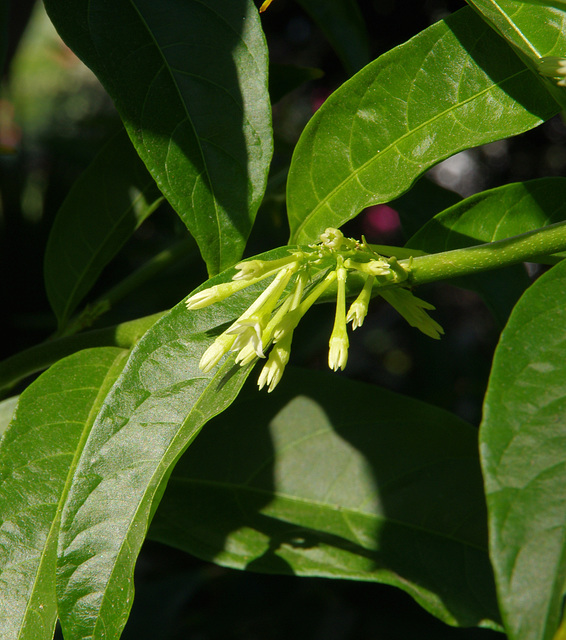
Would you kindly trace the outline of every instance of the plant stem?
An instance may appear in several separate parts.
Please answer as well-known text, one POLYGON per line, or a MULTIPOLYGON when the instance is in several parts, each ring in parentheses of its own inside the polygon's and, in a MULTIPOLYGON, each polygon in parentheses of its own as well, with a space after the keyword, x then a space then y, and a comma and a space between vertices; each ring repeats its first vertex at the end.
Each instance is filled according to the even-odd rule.
MULTIPOLYGON (((417 257, 413 259, 408 281, 414 286, 434 281, 477 273, 522 262, 534 261, 543 256, 560 252, 566 250, 566 222, 561 222, 549 226, 512 237, 493 242, 460 249, 417 257)), ((404 260, 399 263, 405 267, 409 266, 409 260, 404 260)))

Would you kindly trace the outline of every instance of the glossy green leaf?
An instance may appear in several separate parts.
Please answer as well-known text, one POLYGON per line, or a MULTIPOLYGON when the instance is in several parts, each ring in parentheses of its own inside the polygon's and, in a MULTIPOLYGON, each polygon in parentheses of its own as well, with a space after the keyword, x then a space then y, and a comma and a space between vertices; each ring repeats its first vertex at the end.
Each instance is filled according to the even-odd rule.
POLYGON ((58 362, 22 393, 13 419, 0 444, 0 626, 3 640, 51 640, 57 615, 55 589, 56 549, 59 519, 77 454, 81 449, 99 405, 125 362, 126 351, 116 348, 99 348, 80 352, 58 362))
POLYGON ((251 0, 212 0, 202 1, 152 0, 46 0, 46 8, 58 31, 69 46, 95 72, 114 100, 135 147, 162 191, 194 236, 211 273, 216 273, 237 261, 240 257, 264 191, 272 149, 269 96, 267 86, 267 50, 257 11, 251 0))
POLYGON ((563 261, 538 279, 520 300, 502 334, 495 356, 484 407, 484 417, 481 427, 481 452, 490 521, 490 550, 497 584, 500 606, 509 640, 551 640, 560 622, 562 597, 566 575, 566 425, 566 307, 563 300, 566 287, 566 262, 563 261))
POLYGON ((389 201, 405 192, 426 169, 461 150, 526 131, 557 113, 559 108, 539 80, 506 43, 471 8, 465 7, 446 19, 431 26, 407 42, 380 57, 339 88, 315 114, 305 129, 295 150, 288 181, 288 212, 291 229, 291 242, 311 243, 328 226, 338 227, 368 206, 389 201))
POLYGON ((348 73, 353 74, 366 65, 370 60, 367 30, 356 0, 334 0, 330 3, 326 0, 296 0, 313 19, 323 31, 339 57, 348 73))
MULTIPOLYGON (((237 395, 251 368, 235 366, 233 356, 205 375, 198 367, 202 354, 220 332, 245 310, 266 284, 259 283, 241 291, 222 302, 190 313, 182 301, 152 326, 136 346, 123 373, 106 399, 91 431, 80 460, 63 514, 59 544, 58 580, 59 614, 64 633, 73 639, 86 638, 111 640, 119 637, 124 626, 132 603, 134 565, 153 513, 160 499, 164 482, 176 461, 209 419, 224 410, 237 395)), ((234 273, 233 268, 204 284, 202 288, 230 279, 234 273)), ((288 254, 283 247, 267 255, 273 258, 288 254)))
POLYGON ((210 423, 176 466, 150 530, 151 537, 226 566, 269 572, 375 581, 395 585, 410 593, 424 608, 452 625, 488 624, 498 619, 492 574, 488 558, 485 506, 477 449, 477 431, 453 415, 429 405, 371 386, 346 380, 334 374, 289 369, 275 392, 268 396, 249 387, 223 416, 210 423))
MULTIPOLYGON (((540 58, 546 56, 555 56, 564 57, 566 49, 566 5, 550 1, 543 6, 537 3, 519 2, 515 0, 467 0, 470 5, 475 8, 482 17, 516 49, 537 75, 537 63, 540 58)), ((547 89, 562 108, 566 108, 566 88, 557 86, 555 80, 539 76, 539 81, 545 84, 547 89)))
MULTIPOLYGON (((548 56, 564 56, 566 41, 566 14, 564 10, 565 5, 551 0, 540 4, 513 0, 467 0, 470 5, 475 8, 484 19, 528 60, 535 62, 541 57, 548 56)), ((566 90, 559 90, 555 95, 566 94, 566 90)))
MULTIPOLYGON (((431 253, 435 253, 511 237, 561 221, 566 220, 566 178, 544 178, 520 183, 514 183, 476 194, 441 212, 425 225, 407 242, 407 246, 431 253)), ((503 327, 511 310, 530 282, 522 265, 480 276, 470 276, 457 281, 461 284, 477 290, 492 309, 503 327)))
POLYGON ((0 438, 7 429, 11 421, 19 399, 19 396, 13 396, 0 401, 0 438))
POLYGON ((50 233, 44 260, 44 276, 49 301, 61 327, 65 326, 70 316, 93 285, 104 268, 144 220, 152 213, 163 199, 155 183, 140 160, 125 132, 121 131, 109 141, 72 188, 57 215, 50 233))

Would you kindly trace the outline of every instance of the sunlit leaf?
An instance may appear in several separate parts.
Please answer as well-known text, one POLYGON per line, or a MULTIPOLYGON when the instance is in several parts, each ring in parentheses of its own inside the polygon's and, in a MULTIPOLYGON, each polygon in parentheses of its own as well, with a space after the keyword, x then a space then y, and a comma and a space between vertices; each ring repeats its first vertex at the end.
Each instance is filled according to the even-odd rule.
POLYGON ((267 85, 267 49, 257 11, 251 0, 212 0, 202 1, 152 0, 46 0, 46 8, 57 29, 67 44, 97 75, 113 99, 136 149, 162 191, 193 235, 212 274, 230 266, 240 258, 265 188, 272 149, 270 107, 267 85))
POLYGON ((13 419, 0 444, 0 627, 4 640, 51 640, 57 615, 55 588, 56 550, 59 519, 77 455, 91 426, 99 404, 125 362, 126 351, 116 348, 101 348, 79 352, 57 363, 22 393, 13 419))
POLYGON ((0 437, 4 434, 10 423, 12 418, 20 396, 15 396, 13 397, 9 397, 4 400, 0 401, 0 437))
MULTIPOLYGON (((480 15, 518 51, 537 75, 537 62, 541 57, 550 56, 564 57, 566 49, 566 4, 555 0, 550 0, 544 3, 509 0, 467 0, 469 4, 477 10, 480 15)), ((545 84, 547 89, 562 108, 566 108, 566 88, 557 86, 555 81, 539 76, 539 80, 545 84)))
POLYGON ((386 202, 401 195, 426 169, 461 150, 520 133, 534 127, 558 112, 559 108, 539 80, 514 52, 474 11, 466 7, 433 25, 404 44, 388 52, 366 67, 338 89, 315 114, 305 129, 296 147, 288 182, 288 212, 291 229, 291 242, 310 243, 328 226, 338 227, 369 205, 386 202))
POLYGON ((388 583, 404 589, 433 614, 453 625, 475 625, 498 620, 491 568, 487 553, 486 517, 475 429, 456 417, 431 405, 333 375, 291 369, 272 395, 259 394, 250 386, 222 416, 210 423, 176 466, 149 533, 152 537, 226 566, 274 573, 347 578, 388 583))
MULTIPOLYGON (((134 565, 152 514, 159 502, 166 479, 176 461, 208 420, 225 409, 237 395, 251 368, 234 365, 234 356, 229 357, 206 375, 197 367, 202 355, 218 334, 246 309, 266 283, 258 283, 211 307, 189 312, 182 301, 149 329, 132 353, 127 366, 105 401, 91 431, 78 466, 63 514, 59 544, 58 581, 59 613, 64 633, 73 638, 114 639, 119 637, 124 626, 132 603, 134 565)), ((209 281, 203 287, 229 280, 236 272, 232 269, 209 281)), ((284 247, 269 254, 273 259, 288 254, 284 247)))
POLYGON ((495 356, 484 408, 484 417, 481 428, 481 450, 490 522, 490 551, 496 577, 501 610, 509 640, 551 640, 560 621, 566 570, 566 426, 564 419, 566 412, 566 307, 563 300, 566 287, 566 265, 564 261, 537 280, 520 300, 502 334, 495 356))

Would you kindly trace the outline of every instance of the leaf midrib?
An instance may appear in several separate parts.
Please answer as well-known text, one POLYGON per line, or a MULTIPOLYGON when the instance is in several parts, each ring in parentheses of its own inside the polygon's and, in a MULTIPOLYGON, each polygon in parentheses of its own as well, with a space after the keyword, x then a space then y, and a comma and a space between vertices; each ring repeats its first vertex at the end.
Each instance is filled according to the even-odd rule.
POLYGON ((143 26, 154 44, 157 51, 176 91, 183 109, 186 115, 187 121, 190 125, 197 145, 213 200, 214 216, 217 227, 217 236, 219 240, 218 247, 219 245, 218 253, 217 264, 222 264, 222 226, 220 220, 220 215, 217 198, 215 192, 215 187, 210 173, 209 168, 199 136, 187 107, 186 101, 184 100, 178 85, 172 72, 172 68, 164 54, 161 47, 155 38, 153 33, 141 12, 138 8, 135 0, 129 0, 130 4, 138 16, 143 26))
POLYGON ((310 506, 329 509, 337 513, 345 513, 361 517, 369 520, 395 524, 412 530, 450 540, 456 543, 487 553, 487 548, 442 532, 428 529, 413 523, 408 523, 386 515, 375 515, 349 507, 342 506, 338 508, 315 499, 308 499, 278 491, 269 491, 265 489, 238 484, 234 486, 233 483, 191 478, 176 478, 169 483, 177 482, 186 485, 195 485, 226 490, 233 494, 235 490, 242 492, 246 492, 250 494, 273 498, 282 499, 310 506))
POLYGON ((409 139, 420 130, 448 114, 458 109, 464 105, 491 91, 495 88, 499 88, 505 83, 529 71, 525 68, 518 72, 507 77, 500 82, 491 84, 490 86, 463 101, 457 103, 437 114, 432 118, 422 123, 393 141, 387 146, 369 159, 352 172, 324 197, 311 211, 303 220, 293 235, 294 240, 298 240, 304 228, 323 206, 327 206, 331 208, 330 202, 336 193, 346 187, 352 180, 357 179, 364 170, 375 162, 378 162, 386 154, 398 145, 399 143, 409 139))

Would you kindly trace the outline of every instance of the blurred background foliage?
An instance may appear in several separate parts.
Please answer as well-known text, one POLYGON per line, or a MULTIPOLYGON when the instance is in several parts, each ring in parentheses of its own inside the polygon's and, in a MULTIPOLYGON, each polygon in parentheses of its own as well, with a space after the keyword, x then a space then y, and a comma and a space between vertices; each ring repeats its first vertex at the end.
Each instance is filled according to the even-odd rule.
MULTIPOLYGON (((1 358, 49 338, 57 328, 43 286, 42 265, 49 229, 70 187, 120 125, 114 106, 95 77, 60 40, 39 2, 20 0, 11 3, 5 24, 8 37, 0 96, 0 262, 4 275, 1 285, 4 327, 1 358)), ((496 632, 478 629, 449 629, 419 609, 407 595, 383 585, 243 573, 217 567, 152 542, 147 544, 138 564, 135 606, 123 638, 278 640, 289 637, 330 640, 427 637, 489 640, 496 632)), ((347 375, 440 405, 477 425, 499 327, 479 297, 470 291, 445 284, 427 287, 422 296, 437 306, 435 317, 447 332, 439 344, 408 328, 390 306, 375 301, 364 326, 352 335, 347 375)), ((308 1, 275 0, 262 18, 271 54, 275 153, 268 189, 246 252, 248 256, 287 243, 284 183, 292 150, 306 122, 329 94, 349 77, 332 47, 305 9, 308 1)), ((406 221, 444 200, 436 212, 461 198, 485 189, 515 181, 563 174, 566 167, 566 127, 557 117, 537 129, 516 138, 465 151, 433 168, 414 191, 387 206, 372 207, 346 226, 345 233, 376 243, 402 245, 411 234, 406 221), (435 184, 450 191, 438 193, 435 184)), ((371 60, 464 5, 462 0, 359 0, 368 35, 371 60)), ((195 247, 154 275, 97 321, 96 326, 106 326, 171 307, 207 277, 195 247)), ((94 300, 161 251, 187 235, 185 227, 166 203, 141 227, 105 272, 88 300, 94 300)), ((292 364, 325 369, 332 314, 322 305, 305 317, 294 343, 292 364)), ((529 274, 536 278, 538 267, 530 266, 529 274)))

